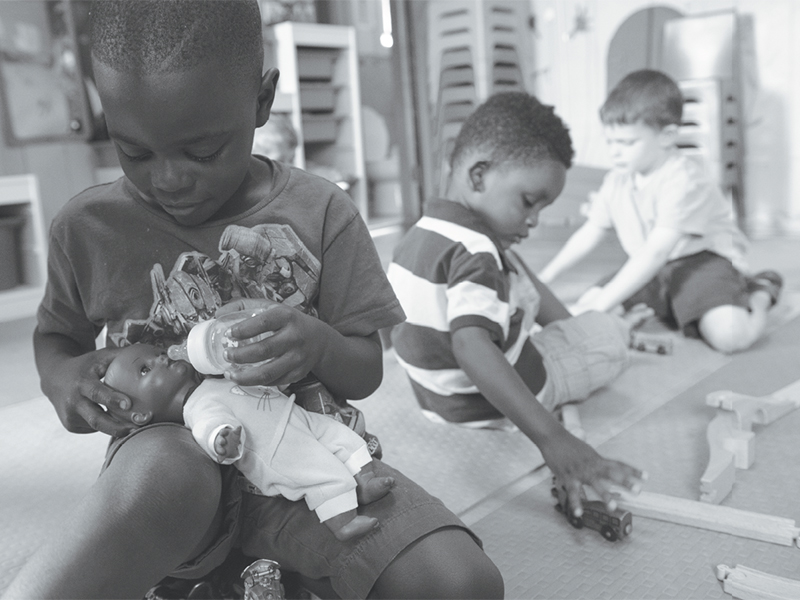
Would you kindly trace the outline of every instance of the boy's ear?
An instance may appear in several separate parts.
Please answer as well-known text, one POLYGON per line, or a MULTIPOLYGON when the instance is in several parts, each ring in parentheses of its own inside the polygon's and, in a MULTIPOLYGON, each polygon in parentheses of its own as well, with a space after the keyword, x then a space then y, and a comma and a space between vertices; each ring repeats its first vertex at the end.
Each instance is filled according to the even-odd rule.
POLYGON ((679 129, 677 124, 669 124, 662 128, 659 136, 664 146, 672 146, 676 141, 678 134, 679 129))
POLYGON ((145 425, 151 421, 153 417, 152 411, 147 411, 143 413, 137 412, 133 412, 130 414, 130 418, 133 423, 138 426, 142 426, 145 425))
POLYGON ((471 190, 477 192, 484 192, 484 177, 489 168, 489 163, 485 161, 478 161, 471 166, 468 170, 468 174, 471 190))
POLYGON ((279 77, 279 72, 277 68, 269 68, 262 76, 259 90, 256 127, 260 127, 264 125, 269 118, 271 109, 275 96, 277 84, 279 77))

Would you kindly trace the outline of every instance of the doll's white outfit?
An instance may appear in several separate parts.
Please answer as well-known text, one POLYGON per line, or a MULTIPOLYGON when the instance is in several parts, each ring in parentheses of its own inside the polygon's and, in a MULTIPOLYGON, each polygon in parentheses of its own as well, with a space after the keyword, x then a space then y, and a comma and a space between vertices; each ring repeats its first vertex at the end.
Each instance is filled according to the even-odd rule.
POLYGON ((206 379, 189 397, 184 407, 184 421, 201 447, 217 462, 236 466, 265 496, 283 496, 290 500, 304 499, 310 509, 315 511, 321 522, 357 507, 355 475, 372 460, 365 441, 348 427, 326 416, 304 410, 276 388, 263 386, 245 387, 224 379, 206 379), (241 442, 236 457, 222 460, 214 451, 214 440, 222 428, 242 426, 241 442))

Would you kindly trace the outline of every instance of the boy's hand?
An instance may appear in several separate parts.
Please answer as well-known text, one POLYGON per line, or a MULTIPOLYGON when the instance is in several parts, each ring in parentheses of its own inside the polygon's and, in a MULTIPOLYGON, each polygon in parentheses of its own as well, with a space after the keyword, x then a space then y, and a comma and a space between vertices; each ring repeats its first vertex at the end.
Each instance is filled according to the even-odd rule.
POLYGON ((564 430, 563 434, 552 438, 542 451, 545 460, 549 468, 565 487, 569 504, 573 509, 575 516, 581 516, 583 511, 582 502, 583 498, 582 485, 591 486, 610 511, 615 509, 614 487, 623 487, 634 493, 639 493, 642 481, 646 479, 646 474, 622 462, 603 458, 589 445, 573 436, 564 430))
POLYGON ((135 428, 131 423, 121 423, 105 412, 101 406, 117 405, 122 410, 127 410, 130 406, 130 401, 127 396, 105 385, 101 380, 108 366, 117 354, 118 349, 101 349, 61 361, 49 380, 58 382, 54 391, 49 391, 48 396, 65 428, 72 433, 91 433, 98 431, 114 436, 125 435, 135 428))
POLYGON ((321 321, 292 307, 266 300, 249 299, 233 302, 231 311, 265 305, 268 310, 231 327, 230 334, 232 339, 246 339, 267 332, 273 332, 272 336, 258 342, 228 349, 225 355, 239 366, 230 372, 230 378, 240 385, 278 385, 289 384, 301 379, 318 365, 325 351, 325 335, 321 328, 326 326, 321 321), (246 364, 261 361, 271 359, 268 363, 256 366, 246 364))
POLYGON ((218 457, 222 460, 238 456, 241 438, 242 426, 235 427, 237 428, 227 427, 223 428, 217 435, 214 441, 214 450, 218 457))

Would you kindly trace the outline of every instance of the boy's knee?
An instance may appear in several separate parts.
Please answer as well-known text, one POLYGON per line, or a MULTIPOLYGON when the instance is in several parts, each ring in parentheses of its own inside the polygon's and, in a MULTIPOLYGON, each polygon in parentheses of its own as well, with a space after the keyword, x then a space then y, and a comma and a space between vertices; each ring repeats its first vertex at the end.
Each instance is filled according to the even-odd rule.
POLYGON ((377 582, 370 595, 381 598, 410 598, 421 597, 436 598, 481 599, 504 598, 504 583, 500 571, 468 532, 458 528, 445 528, 433 532, 417 541, 397 557, 386 569, 377 582))
POLYGON ((139 431, 119 447, 101 478, 124 491, 123 502, 134 505, 145 502, 155 509, 167 513, 179 513, 198 518, 208 512, 210 517, 216 512, 222 488, 220 467, 208 458, 194 440, 189 430, 182 427, 154 427, 139 431))
POLYGON ((708 311, 699 321, 698 328, 704 341, 715 350, 726 354, 730 354, 747 349, 753 344, 757 336, 750 325, 749 314, 746 309, 736 306, 720 306, 708 311))

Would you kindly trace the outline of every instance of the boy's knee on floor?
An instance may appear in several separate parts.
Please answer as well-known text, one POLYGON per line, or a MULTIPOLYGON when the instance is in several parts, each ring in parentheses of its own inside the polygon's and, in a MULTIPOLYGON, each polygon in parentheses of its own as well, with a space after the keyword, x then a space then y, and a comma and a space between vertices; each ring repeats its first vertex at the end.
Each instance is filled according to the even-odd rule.
POLYGON ((699 321, 698 328, 703 339, 714 349, 725 354, 731 354, 749 348, 759 336, 762 331, 756 331, 750 321, 750 315, 746 309, 736 306, 721 306, 707 311, 699 321))

